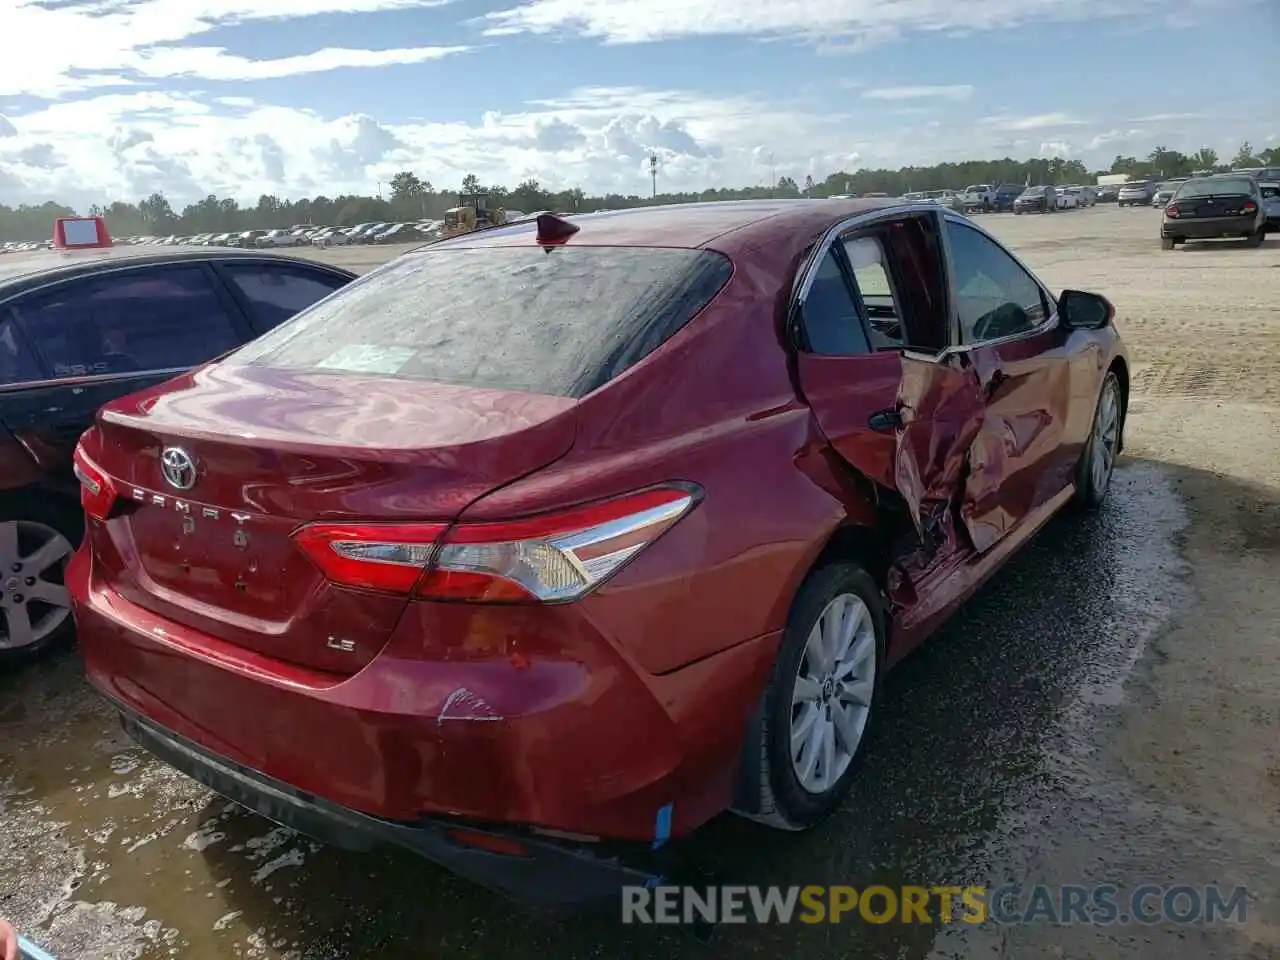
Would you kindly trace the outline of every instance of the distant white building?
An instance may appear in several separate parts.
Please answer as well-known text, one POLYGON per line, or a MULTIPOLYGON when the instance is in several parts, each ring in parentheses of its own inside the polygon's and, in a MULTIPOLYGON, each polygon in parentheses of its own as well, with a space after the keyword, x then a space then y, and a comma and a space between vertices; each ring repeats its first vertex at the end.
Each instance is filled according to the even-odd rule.
POLYGON ((1130 179, 1128 174, 1110 174, 1106 175, 1100 175, 1096 178, 1098 186, 1116 185, 1126 183, 1130 179))

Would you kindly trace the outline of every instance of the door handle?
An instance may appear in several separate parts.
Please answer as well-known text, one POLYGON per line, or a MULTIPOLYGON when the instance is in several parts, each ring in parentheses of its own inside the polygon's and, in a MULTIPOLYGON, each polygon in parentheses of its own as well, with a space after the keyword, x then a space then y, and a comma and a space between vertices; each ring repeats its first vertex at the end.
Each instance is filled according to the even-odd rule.
POLYGON ((901 428, 904 424, 900 413, 894 409, 886 409, 872 414, 868 420, 868 427, 873 430, 886 432, 901 428))

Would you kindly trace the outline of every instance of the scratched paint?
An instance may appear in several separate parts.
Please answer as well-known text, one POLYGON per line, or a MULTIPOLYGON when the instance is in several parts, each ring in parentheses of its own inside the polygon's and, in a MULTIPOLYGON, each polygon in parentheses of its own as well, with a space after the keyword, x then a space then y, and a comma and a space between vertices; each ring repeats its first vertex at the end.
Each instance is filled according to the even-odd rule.
POLYGON ((504 719, 487 701, 464 686, 452 692, 445 701, 438 715, 437 721, 439 725, 448 720, 479 721, 494 721, 504 719))

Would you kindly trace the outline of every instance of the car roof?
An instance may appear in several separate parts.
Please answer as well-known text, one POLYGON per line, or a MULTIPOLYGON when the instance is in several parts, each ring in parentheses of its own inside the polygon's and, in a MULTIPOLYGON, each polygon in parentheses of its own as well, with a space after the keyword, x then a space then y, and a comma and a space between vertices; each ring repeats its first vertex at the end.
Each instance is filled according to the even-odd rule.
POLYGON ((210 249, 157 249, 153 247, 117 246, 70 251, 49 250, 10 254, 0 257, 0 295, 5 295, 33 282, 46 283, 51 281, 91 275, 104 269, 126 266, 160 265, 192 261, 267 260, 282 263, 293 263, 353 276, 351 272, 327 263, 260 250, 210 249))
MULTIPOLYGON (((897 201, 887 198, 838 199, 748 200, 661 205, 565 216, 581 229, 572 240, 580 245, 704 248, 729 235, 783 233, 795 235, 818 235, 836 223, 859 214, 898 205, 897 201)), ((431 249, 473 247, 517 246, 527 244, 536 232, 536 218, 532 217, 507 225, 479 231, 429 245, 431 249)))

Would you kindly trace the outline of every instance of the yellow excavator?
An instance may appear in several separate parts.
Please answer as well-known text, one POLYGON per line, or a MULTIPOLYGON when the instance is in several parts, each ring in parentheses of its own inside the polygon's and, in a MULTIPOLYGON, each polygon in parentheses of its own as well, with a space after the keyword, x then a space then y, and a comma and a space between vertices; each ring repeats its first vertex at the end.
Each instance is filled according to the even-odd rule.
POLYGON ((441 236, 447 238, 458 236, 486 227, 501 225, 506 222, 505 212, 500 208, 490 209, 488 205, 488 194, 460 194, 457 206, 446 211, 441 236))

